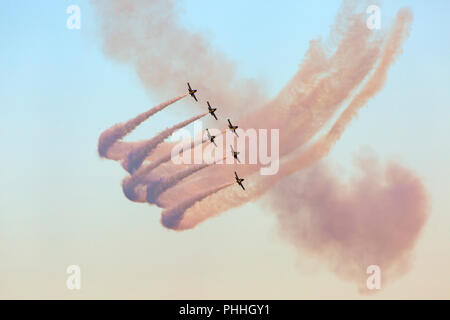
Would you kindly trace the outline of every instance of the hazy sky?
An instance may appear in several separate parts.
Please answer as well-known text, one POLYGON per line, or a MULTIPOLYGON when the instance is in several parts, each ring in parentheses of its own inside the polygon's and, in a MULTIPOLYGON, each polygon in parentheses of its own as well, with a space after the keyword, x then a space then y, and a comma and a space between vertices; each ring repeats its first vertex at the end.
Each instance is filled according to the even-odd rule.
MULTIPOLYGON (((161 102, 148 95, 133 69, 104 57, 101 47, 99 21, 89 1, 2 1, 0 15, 0 118, 1 150, 0 165, 0 298, 237 298, 295 299, 314 298, 450 298, 450 196, 450 89, 450 35, 450 4, 447 0, 421 1, 381 1, 382 26, 388 25, 400 7, 409 5, 414 15, 411 34, 404 46, 402 55, 390 70, 385 88, 361 111, 326 160, 352 173, 354 154, 368 147, 384 161, 396 159, 415 171, 423 179, 431 199, 431 215, 415 250, 411 271, 373 295, 359 295, 355 285, 340 279, 314 258, 293 248, 279 236, 277 224, 273 214, 257 202, 229 211, 187 232, 169 231, 161 226, 159 208, 130 202, 123 196, 120 183, 125 174, 117 163, 99 159, 96 149, 99 134, 114 123, 127 119, 161 102), (66 267, 72 264, 80 265, 82 272, 82 290, 70 292, 66 287, 66 267), (67 8, 71 3, 81 7, 81 30, 66 29, 67 8)), ((341 1, 243 1, 232 0, 224 2, 191 0, 179 2, 183 25, 204 34, 214 46, 236 61, 240 75, 263 79, 269 96, 274 96, 295 73, 311 39, 327 36, 341 1)), ((160 130, 192 115, 192 101, 186 99, 158 115, 158 121, 150 120, 129 137, 133 140, 152 136, 160 130)))

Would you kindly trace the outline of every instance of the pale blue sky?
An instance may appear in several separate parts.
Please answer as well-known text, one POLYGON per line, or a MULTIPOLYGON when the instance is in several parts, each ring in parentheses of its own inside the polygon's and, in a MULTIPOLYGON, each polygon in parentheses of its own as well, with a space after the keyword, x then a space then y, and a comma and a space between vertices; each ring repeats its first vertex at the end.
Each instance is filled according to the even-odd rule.
MULTIPOLYGON (((97 240, 106 252, 115 253, 108 243, 126 249, 132 245, 137 252, 154 249, 155 258, 165 262, 169 251, 180 245, 174 239, 181 239, 160 227, 158 209, 127 201, 121 194, 120 181, 125 173, 116 163, 98 159, 96 152, 98 134, 112 124, 129 118, 160 102, 150 99, 132 69, 106 58, 102 52, 98 26, 100 22, 88 1, 24 1, 2 0, 0 15, 0 137, 1 154, 0 161, 0 260, 11 262, 0 266, 0 297, 46 296, 65 294, 59 287, 42 294, 39 279, 34 279, 28 292, 15 287, 13 280, 21 278, 30 263, 34 271, 43 267, 51 284, 59 283, 50 275, 60 272, 64 282, 64 266, 78 259, 86 264, 97 255, 76 249, 97 240), (71 3, 81 7, 81 30, 67 30, 66 25, 66 9, 71 3), (167 240, 167 248, 153 245, 167 240), (116 240, 119 234, 129 240, 116 240), (75 252, 75 259, 66 250, 75 252)), ((404 53, 391 69, 384 90, 370 102, 348 129, 329 158, 350 169, 352 156, 363 146, 369 146, 384 160, 395 158, 405 163, 423 178, 432 197, 434 219, 430 224, 430 246, 447 240, 450 204, 448 199, 450 151, 450 58, 450 2, 446 0, 422 1, 381 1, 382 26, 388 26, 397 10, 403 6, 411 6, 414 16, 411 35, 404 46, 404 53)), ((320 36, 325 39, 341 1, 210 1, 188 0, 179 3, 182 14, 181 23, 194 30, 203 32, 213 45, 235 60, 242 76, 264 78, 270 95, 274 96, 295 73, 311 39, 320 36)), ((228 248, 222 239, 211 240, 211 234, 229 233, 236 220, 192 233, 181 238, 212 254, 216 251, 203 247, 206 237, 222 250, 228 248)), ((142 127, 134 137, 148 137, 159 130, 180 120, 181 116, 167 109, 157 121, 142 127)), ((127 257, 132 261, 122 268, 129 270, 137 262, 143 263, 137 274, 145 275, 146 265, 153 263, 127 257)), ((263 234, 271 234, 273 219, 261 217, 263 234)), ((441 270, 450 268, 448 254, 441 270)), ((287 290, 286 297, 296 297, 292 288, 287 290)), ((249 239, 246 249, 256 250, 249 239)), ((123 286, 133 288, 132 284, 123 279, 123 286)), ((102 279, 96 286, 106 285, 107 278, 102 279)), ((101 259, 111 259, 106 253, 100 253, 101 259)), ((257 215, 259 210, 250 205, 253 214, 257 215)), ((112 272, 112 277, 121 273, 119 268, 112 272)), ((91 294, 106 294, 100 289, 91 294)), ((186 270, 193 270, 197 267, 191 264, 186 270)), ((158 292, 151 292, 151 297, 158 297, 158 292)), ((168 262, 158 267, 163 271, 168 262)), ((226 287, 226 272, 222 279, 226 287)), ((249 264, 248 273, 254 272, 249 264)))

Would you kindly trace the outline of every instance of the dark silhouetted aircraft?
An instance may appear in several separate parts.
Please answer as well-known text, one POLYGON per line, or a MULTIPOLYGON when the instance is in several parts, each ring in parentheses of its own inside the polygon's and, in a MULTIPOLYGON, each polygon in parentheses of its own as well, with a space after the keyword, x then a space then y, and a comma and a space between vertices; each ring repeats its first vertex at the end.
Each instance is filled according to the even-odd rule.
POLYGON ((188 87, 188 93, 197 101, 198 101, 195 95, 195 93, 198 91, 196 90, 192 90, 190 85, 191 84, 187 83, 188 87))
POLYGON ((237 133, 236 132, 236 128, 237 130, 238 126, 235 126, 231 124, 230 119, 228 119, 229 126, 228 124, 228 126, 231 131, 235 133, 237 137, 239 137, 237 133))
POLYGON ((238 152, 234 151, 233 147, 234 146, 230 145, 233 156, 240 164, 240 161, 238 157, 238 156, 240 152, 238 152))
POLYGON ((235 174, 236 183, 240 185, 241 186, 244 191, 245 189, 242 183, 245 179, 243 178, 239 178, 236 172, 236 171, 234 172, 235 174))
POLYGON ((212 143, 217 147, 216 143, 214 141, 216 137, 216 136, 211 135, 208 129, 206 129, 208 137, 211 143, 212 143))
POLYGON ((218 120, 214 112, 218 109, 216 108, 212 108, 210 105, 209 101, 207 101, 208 109, 210 114, 217 120, 218 120))

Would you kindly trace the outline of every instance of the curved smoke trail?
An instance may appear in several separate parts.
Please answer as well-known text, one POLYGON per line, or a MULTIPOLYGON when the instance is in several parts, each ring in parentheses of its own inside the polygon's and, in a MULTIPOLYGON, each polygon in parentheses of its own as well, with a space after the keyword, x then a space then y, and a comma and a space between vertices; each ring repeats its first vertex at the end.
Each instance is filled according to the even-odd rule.
MULTIPOLYGON (((293 208, 305 208, 317 214, 320 223, 311 223, 313 239, 320 243, 326 240, 325 248, 338 246, 339 263, 348 271, 361 264, 363 252, 349 248, 351 266, 344 263, 346 256, 341 235, 337 233, 330 238, 322 224, 330 224, 334 227, 348 230, 348 238, 357 239, 357 229, 345 228, 355 224, 365 228, 371 225, 373 209, 377 202, 386 199, 391 219, 385 219, 392 225, 396 225, 399 210, 408 210, 414 222, 412 228, 402 227, 401 237, 390 237, 403 243, 389 252, 390 256, 386 258, 376 250, 385 248, 380 239, 389 237, 376 220, 377 229, 362 239, 360 244, 375 248, 370 256, 391 271, 409 253, 426 219, 426 194, 420 182, 411 172, 400 166, 389 167, 381 172, 366 171, 367 178, 354 184, 372 191, 371 206, 361 217, 353 213, 363 203, 364 193, 348 192, 344 200, 333 198, 339 194, 338 183, 329 177, 317 176, 318 181, 329 181, 330 185, 319 183, 312 190, 328 195, 339 209, 350 212, 339 217, 340 224, 335 226, 332 218, 325 213, 333 211, 315 195, 294 188, 288 192, 279 192, 278 181, 297 187, 301 179, 297 175, 317 163, 326 156, 361 108, 383 88, 389 68, 401 52, 402 43, 408 37, 412 16, 411 11, 403 9, 398 12, 393 28, 386 33, 379 31, 373 32, 365 26, 366 15, 346 0, 337 17, 328 42, 324 44, 319 40, 312 40, 298 71, 274 99, 263 105, 264 98, 258 88, 250 87, 247 82, 236 79, 228 61, 222 55, 210 52, 207 46, 191 47, 182 37, 192 38, 192 34, 174 25, 171 2, 156 0, 149 2, 131 2, 119 0, 112 4, 108 1, 98 3, 104 16, 106 52, 113 57, 133 65, 148 89, 159 88, 162 93, 177 87, 180 74, 190 74, 194 65, 193 79, 212 87, 201 87, 199 92, 216 96, 219 104, 230 107, 223 110, 241 113, 239 105, 264 106, 237 119, 240 128, 280 128, 280 171, 274 176, 260 176, 256 174, 262 165, 239 165, 239 176, 247 177, 245 193, 239 188, 228 188, 234 179, 232 166, 193 165, 181 168, 170 162, 171 154, 166 151, 173 146, 163 142, 173 131, 203 116, 197 116, 162 132, 154 138, 139 143, 126 143, 118 141, 149 117, 141 115, 129 121, 129 125, 117 125, 101 135, 99 141, 99 155, 122 162, 123 167, 131 174, 122 181, 123 193, 132 201, 154 203, 163 209, 161 221, 165 227, 176 230, 191 229, 207 219, 257 198, 272 189, 268 196, 275 204, 283 203, 277 216, 282 230, 296 247, 307 247, 320 256, 321 249, 311 248, 309 239, 290 225, 298 227, 299 215, 289 211, 293 208), (122 43, 113 36, 121 33, 123 25, 131 36, 122 43), (157 147, 166 150, 163 156, 155 159, 150 154, 157 147), (142 31, 156 29, 161 32, 144 37, 142 31), (165 53, 157 57, 152 45, 165 53), (171 16, 167 21, 162 21, 159 16, 162 11, 164 17, 171 16), (320 135, 327 125, 331 127, 325 134, 320 135), (402 206, 407 199, 411 204, 402 206), (171 59, 177 63, 164 63, 171 59), (181 57, 180 52, 189 52, 181 57)), ((189 142, 189 150, 208 140, 189 142)))
POLYGON ((163 131, 153 138, 147 141, 141 145, 134 149, 129 152, 122 165, 123 165, 124 169, 133 174, 142 164, 147 156, 161 143, 167 138, 173 134, 176 130, 180 129, 201 118, 209 113, 204 113, 197 116, 195 116, 176 125, 163 131))
MULTIPOLYGON (((142 186, 145 179, 152 171, 157 168, 161 165, 167 162, 172 158, 173 154, 173 150, 165 155, 150 163, 142 166, 132 175, 125 178, 122 183, 123 193, 129 200, 137 202, 146 202, 147 196, 142 192, 137 192, 137 187, 142 186)), ((209 141, 209 139, 198 139, 187 143, 180 148, 179 154, 181 154, 185 151, 189 151, 202 144, 209 141)), ((221 131, 216 137, 222 135, 226 131, 221 131)), ((148 185, 144 187, 148 189, 148 185)))
POLYGON ((98 152, 101 157, 109 158, 108 157, 107 151, 118 141, 123 138, 151 116, 167 107, 172 104, 178 101, 187 96, 187 93, 178 97, 172 99, 159 105, 154 107, 147 111, 124 123, 117 124, 110 128, 106 130, 100 135, 98 143, 98 152))
POLYGON ((161 219, 162 224, 166 227, 171 229, 178 230, 178 225, 182 219, 187 209, 192 207, 192 206, 206 197, 208 197, 211 193, 215 193, 230 186, 235 183, 229 183, 224 185, 217 187, 202 193, 200 193, 173 207, 167 209, 162 212, 161 219))
POLYGON ((170 188, 174 187, 175 185, 179 183, 184 179, 203 169, 211 166, 217 163, 205 163, 191 166, 184 170, 175 173, 167 177, 163 177, 159 182, 153 184, 147 185, 147 202, 155 204, 159 204, 157 200, 159 196, 170 188))
MULTIPOLYGON (((397 14, 397 19, 391 34, 384 45, 383 56, 379 58, 377 66, 375 71, 365 84, 358 94, 353 97, 350 103, 343 112, 328 133, 320 138, 299 155, 283 163, 278 174, 271 176, 260 176, 254 175, 250 178, 258 181, 253 188, 247 188, 248 191, 242 196, 238 196, 236 191, 230 191, 233 195, 226 195, 226 190, 209 199, 205 199, 197 208, 198 212, 194 212, 189 216, 201 218, 197 222, 193 217, 191 221, 186 221, 185 228, 191 228, 207 218, 202 212, 208 212, 209 216, 213 216, 231 208, 242 204, 258 197, 263 194, 283 178, 316 163, 325 156, 327 155, 333 145, 334 145, 359 109, 363 107, 371 97, 377 93, 381 89, 386 78, 389 67, 395 60, 401 50, 401 45, 403 41, 408 35, 412 16, 409 10, 402 10, 397 14), (218 206, 218 199, 225 199, 231 199, 228 201, 220 201, 218 206)), ((183 226, 183 222, 178 225, 183 226)))

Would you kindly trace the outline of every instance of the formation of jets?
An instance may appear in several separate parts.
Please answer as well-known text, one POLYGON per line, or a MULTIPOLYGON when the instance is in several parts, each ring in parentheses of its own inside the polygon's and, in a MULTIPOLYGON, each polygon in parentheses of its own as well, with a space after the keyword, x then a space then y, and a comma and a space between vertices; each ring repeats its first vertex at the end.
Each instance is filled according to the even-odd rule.
MULTIPOLYGON (((238 137, 239 137, 236 131, 237 128, 238 130, 238 126, 231 123, 230 119, 228 119, 228 128, 238 137)), ((189 83, 190 82, 187 83, 188 87, 188 94, 191 95, 198 103, 198 100, 195 94, 197 91, 196 89, 192 89, 189 83)), ((210 115, 212 116, 217 120, 218 120, 217 116, 215 114, 216 108, 211 107, 209 101, 207 101, 208 109, 210 115)), ((241 186, 244 191, 245 189, 242 183, 245 179, 243 178, 239 178, 235 170, 235 175, 236 183, 240 186, 241 186)), ((213 143, 217 148, 217 145, 214 140, 215 140, 216 136, 211 135, 208 129, 206 129, 208 137, 208 138, 212 144, 213 143)), ((232 154, 235 159, 240 163, 240 161, 238 157, 239 154, 240 153, 234 150, 232 145, 230 145, 232 154)))

